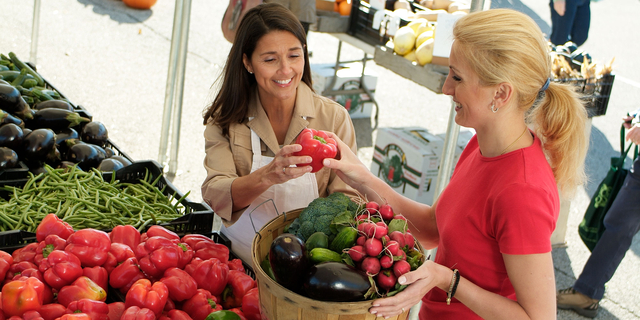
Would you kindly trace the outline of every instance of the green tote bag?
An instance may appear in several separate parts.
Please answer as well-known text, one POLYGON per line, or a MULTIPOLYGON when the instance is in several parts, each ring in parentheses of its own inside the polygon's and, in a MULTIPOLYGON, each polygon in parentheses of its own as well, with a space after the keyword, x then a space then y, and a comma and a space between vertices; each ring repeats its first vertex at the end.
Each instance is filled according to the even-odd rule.
MULTIPOLYGON (((625 149, 625 131, 623 126, 620 134, 621 152, 619 157, 611 157, 611 166, 606 176, 601 182, 592 198, 578 229, 580 237, 591 252, 602 235, 605 229, 603 221, 606 214, 623 184, 629 169, 622 168, 626 157, 633 144, 632 143, 625 149)), ((638 151, 637 145, 634 154, 634 159, 637 157, 638 151)))

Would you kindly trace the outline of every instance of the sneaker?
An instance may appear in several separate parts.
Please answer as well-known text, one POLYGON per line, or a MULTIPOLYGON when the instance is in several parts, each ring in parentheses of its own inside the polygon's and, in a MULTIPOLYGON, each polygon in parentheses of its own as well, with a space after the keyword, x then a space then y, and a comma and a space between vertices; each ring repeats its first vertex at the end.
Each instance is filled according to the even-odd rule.
POLYGON ((557 303, 557 307, 560 309, 570 309, 574 311, 583 316, 590 318, 595 318, 597 314, 599 305, 599 300, 592 299, 585 295, 576 291, 572 288, 566 288, 568 289, 559 290, 556 297, 557 303))

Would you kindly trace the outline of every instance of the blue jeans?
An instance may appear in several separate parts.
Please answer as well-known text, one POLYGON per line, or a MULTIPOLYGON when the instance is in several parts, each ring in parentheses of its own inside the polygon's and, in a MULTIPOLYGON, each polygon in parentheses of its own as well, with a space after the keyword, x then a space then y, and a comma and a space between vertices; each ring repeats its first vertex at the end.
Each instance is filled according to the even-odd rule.
POLYGON ((640 229, 640 157, 634 163, 621 188, 604 219, 605 231, 593 250, 574 286, 575 290, 594 299, 602 299, 605 289, 605 285, 611 278, 631 245, 633 237, 640 229))
POLYGON ((556 12, 553 6, 553 1, 550 1, 552 28, 550 38, 549 40, 555 45, 563 45, 568 41, 572 41, 578 46, 582 45, 587 40, 590 24, 590 0, 566 0, 566 6, 565 13, 562 17, 556 12))

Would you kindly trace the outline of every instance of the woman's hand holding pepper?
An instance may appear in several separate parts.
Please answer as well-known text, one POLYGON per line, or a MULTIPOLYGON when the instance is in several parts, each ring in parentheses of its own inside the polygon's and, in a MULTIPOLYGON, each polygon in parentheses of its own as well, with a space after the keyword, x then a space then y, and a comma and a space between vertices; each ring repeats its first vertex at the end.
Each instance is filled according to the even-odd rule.
POLYGON ((271 185, 276 184, 280 184, 299 177, 310 171, 311 173, 311 167, 303 164, 309 164, 312 160, 310 156, 293 156, 294 153, 302 150, 302 146, 298 144, 290 144, 282 147, 276 154, 273 161, 269 165, 265 166, 265 177, 269 180, 271 185))

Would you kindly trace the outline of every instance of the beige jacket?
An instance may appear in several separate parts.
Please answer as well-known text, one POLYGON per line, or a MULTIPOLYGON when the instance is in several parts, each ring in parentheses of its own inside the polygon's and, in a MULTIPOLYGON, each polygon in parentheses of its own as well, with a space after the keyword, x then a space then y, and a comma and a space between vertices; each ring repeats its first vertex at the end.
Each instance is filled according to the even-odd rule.
MULTIPOLYGON (((207 176, 201 187, 203 200, 222 218, 225 225, 229 226, 236 222, 245 209, 232 213, 232 204, 231 185, 235 178, 250 174, 252 162, 251 135, 252 128, 261 140, 262 154, 266 156, 274 156, 280 148, 267 116, 258 99, 256 90, 250 103, 248 116, 254 118, 238 124, 232 124, 229 129, 229 137, 223 137, 221 128, 216 125, 208 124, 204 132, 206 156, 204 162, 204 166, 207 172, 207 176)), ((298 134, 306 127, 333 132, 356 152, 356 139, 353 124, 346 109, 337 103, 327 98, 314 93, 304 82, 300 82, 297 92, 296 103, 290 126, 285 138, 285 145, 294 143, 298 134)), ((319 197, 324 197, 334 192, 343 192, 349 195, 355 195, 355 191, 347 185, 331 170, 326 167, 315 173, 318 186, 319 197)))

